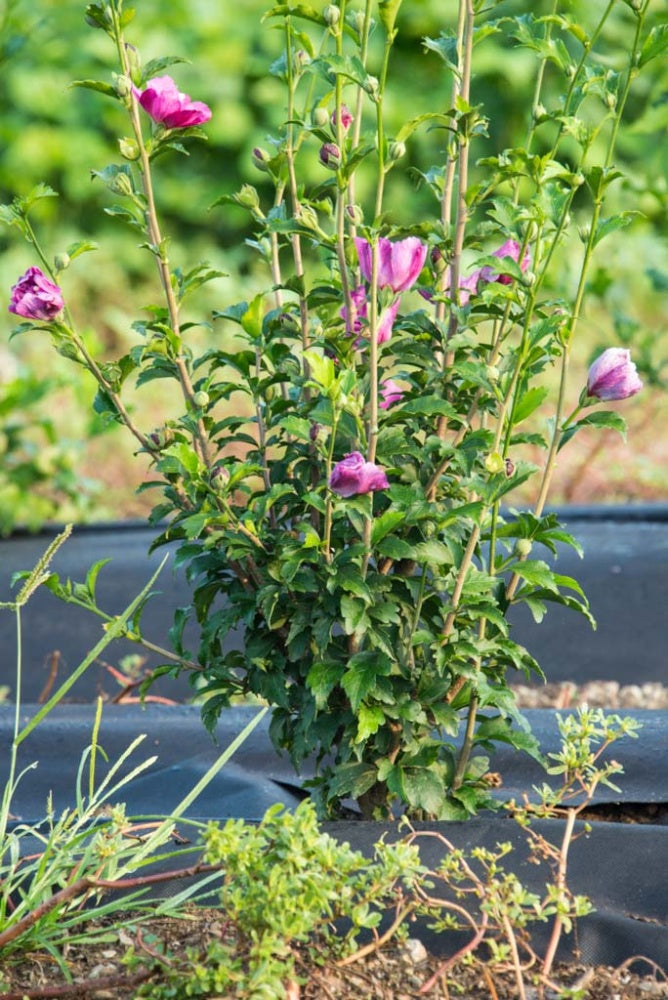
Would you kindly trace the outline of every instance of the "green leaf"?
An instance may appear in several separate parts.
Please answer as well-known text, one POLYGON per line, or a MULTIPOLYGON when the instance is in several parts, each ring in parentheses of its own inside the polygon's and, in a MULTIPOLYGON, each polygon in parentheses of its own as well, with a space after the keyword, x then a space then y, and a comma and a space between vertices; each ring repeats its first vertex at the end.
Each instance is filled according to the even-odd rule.
POLYGON ((453 556, 451 551, 447 545, 437 540, 431 539, 414 545, 413 553, 413 558, 420 563, 426 563, 440 566, 451 565, 453 561, 453 556))
POLYGON ((644 214, 636 210, 627 210, 620 213, 607 219, 602 220, 597 227, 592 246, 595 246, 608 235, 618 230, 625 228, 637 217, 644 214))
POLYGON ((88 79, 73 81, 68 86, 92 90, 113 98, 118 100, 118 94, 115 87, 102 81, 88 79))
POLYGON ((391 666, 388 659, 380 651, 372 650, 354 654, 348 662, 348 667, 341 680, 341 684, 350 701, 352 711, 357 713, 363 700, 371 694, 376 686, 377 678, 389 674, 391 666))
POLYGON ((394 35, 396 19, 402 0, 379 0, 378 9, 379 18, 388 36, 392 37, 394 35))
POLYGON ((506 567, 507 571, 514 573, 527 582, 534 585, 556 593, 558 589, 557 586, 554 573, 550 568, 548 564, 540 560, 526 560, 515 562, 506 567))
POLYGON ((96 242, 84 240, 85 241, 78 241, 69 245, 66 252, 70 259, 72 260, 84 253, 97 250, 99 246, 96 242))
POLYGON ((422 809, 433 816, 440 816, 445 800, 446 794, 443 780, 437 774, 424 767, 418 768, 403 768, 401 772, 401 785, 404 797, 413 809, 422 809))
POLYGON ((328 662, 324 661, 314 663, 307 674, 306 683, 311 690, 315 699, 317 711, 325 710, 329 695, 339 682, 342 670, 339 662, 328 662))
POLYGON ((523 393, 513 412, 513 420, 515 426, 523 421, 541 405, 549 393, 549 388, 544 386, 535 386, 523 393))
POLYGON ((640 53, 638 64, 640 68, 663 52, 668 46, 668 24, 664 23, 653 27, 646 38, 640 53))
POLYGON ((405 521, 405 515, 402 511, 388 510, 375 519, 373 523, 371 538, 373 548, 387 535, 405 521))
POLYGON ((357 717, 357 734, 354 742, 357 743, 365 742, 370 736, 375 735, 378 730, 385 722, 385 715, 382 708, 378 706, 371 706, 361 705, 357 717))
POLYGON ((254 340, 259 340, 262 336, 264 308, 263 307, 263 297, 261 293, 252 299, 245 312, 241 315, 240 320, 241 325, 245 332, 254 340))

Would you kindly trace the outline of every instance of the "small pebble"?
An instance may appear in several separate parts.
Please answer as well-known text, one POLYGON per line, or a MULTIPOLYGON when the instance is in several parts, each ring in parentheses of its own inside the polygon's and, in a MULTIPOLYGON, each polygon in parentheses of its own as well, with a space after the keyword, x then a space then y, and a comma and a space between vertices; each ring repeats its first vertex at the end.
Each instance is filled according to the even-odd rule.
POLYGON ((420 940, 415 938, 408 938, 403 944, 403 949, 411 963, 415 965, 420 965, 427 961, 428 955, 426 948, 420 940))

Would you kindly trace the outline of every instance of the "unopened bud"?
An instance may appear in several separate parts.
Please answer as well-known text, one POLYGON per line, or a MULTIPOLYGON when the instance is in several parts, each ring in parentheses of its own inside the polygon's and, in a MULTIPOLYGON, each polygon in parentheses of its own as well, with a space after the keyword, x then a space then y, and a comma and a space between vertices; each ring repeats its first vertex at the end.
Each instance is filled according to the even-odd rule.
POLYGON ((356 204, 350 204, 346 206, 345 211, 348 217, 355 226, 359 226, 363 224, 364 220, 364 214, 362 208, 356 204))
POLYGON ((134 190, 131 178, 125 171, 120 170, 109 183, 109 188, 116 193, 129 196, 134 194, 134 190))
POLYGON ((546 107, 540 102, 535 105, 533 112, 534 117, 537 121, 547 116, 548 113, 546 107))
POLYGON ((518 556, 524 557, 528 557, 532 550, 533 544, 531 540, 527 538, 520 538, 516 540, 515 551, 518 556))
POLYGON ((536 276, 534 272, 530 270, 528 270, 523 273, 522 277, 522 281, 525 286, 530 287, 534 285, 536 280, 536 276))
POLYGON ((259 207, 259 196, 257 190, 252 186, 245 183, 235 197, 235 201, 241 206, 246 208, 253 209, 259 207))
POLYGON ((227 469, 223 466, 217 465, 212 470, 210 476, 210 484, 215 489, 221 490, 225 488, 230 479, 230 475, 227 469))
POLYGON ((324 143, 320 149, 319 156, 321 163, 329 169, 337 171, 341 164, 341 152, 337 144, 333 143, 324 143))
POLYGON ((505 472, 507 477, 510 478, 513 474, 515 470, 515 465, 510 458, 505 458, 505 472))
POLYGON ((121 154, 126 160, 133 161, 137 160, 140 155, 140 151, 137 142, 131 138, 124 137, 124 138, 119 139, 119 149, 121 154))
POLYGON ((582 243, 586 245, 588 243, 590 235, 590 227, 578 227, 578 233, 579 237, 582 243))
POLYGON ((573 183, 572 181, 574 187, 580 187, 585 183, 585 179, 584 175, 580 172, 579 172, 573 176, 573 183))
POLYGON ((606 105, 610 110, 614 109, 617 103, 617 98, 615 94, 609 91, 606 93, 605 100, 606 105))
POLYGON ((391 143, 388 152, 391 161, 396 161, 402 158, 406 153, 406 144, 402 141, 396 141, 391 143))
POLYGON ((54 268, 56 272, 60 272, 65 270, 69 266, 70 262, 70 256, 66 252, 62 252, 55 255, 54 260, 54 268))
POLYGON ((368 74, 363 84, 363 89, 373 98, 377 97, 379 90, 379 81, 377 77, 368 74))
POLYGON ((333 4, 328 4, 323 11, 323 16, 328 27, 333 28, 338 24, 340 17, 340 8, 333 4))
POLYGON ((302 49, 296 51, 295 56, 295 62, 297 70, 301 70, 309 64, 311 60, 310 57, 306 51, 302 49))
POLYGON ((255 147, 252 152, 252 161, 256 168, 264 172, 268 172, 271 158, 267 151, 260 147, 255 147))
POLYGON ((318 128, 325 128, 328 124, 330 120, 330 115, 326 108, 322 106, 315 107, 311 114, 311 120, 313 125, 318 128))
POLYGON ((141 79, 141 61, 139 52, 135 46, 126 42, 125 47, 130 75, 135 82, 139 82, 141 79))
POLYGON ((486 376, 489 382, 494 383, 498 382, 500 376, 500 372, 497 366, 491 365, 487 365, 485 371, 486 376))
POLYGON ((495 451, 486 456, 484 464, 487 471, 491 474, 496 474, 504 470, 504 459, 499 453, 495 451))
POLYGON ((192 402, 195 407, 200 408, 204 408, 209 404, 210 400, 209 394, 205 391, 201 390, 194 393, 192 398, 192 402))
POLYGON ((133 91, 133 86, 132 81, 128 76, 120 75, 115 78, 115 87, 117 95, 122 99, 130 96, 133 91))
POLYGON ((165 427, 157 429, 148 434, 148 438, 151 444, 157 449, 162 449, 173 441, 174 435, 173 430, 169 427, 165 426, 165 427))
POLYGON ((319 226, 317 212, 309 205, 300 204, 297 209, 295 216, 298 222, 308 228, 314 230, 319 230, 319 226))
MULTIPOLYGON (((340 118, 342 127, 344 131, 348 130, 354 119, 352 114, 349 109, 345 104, 342 104, 340 110, 340 118)), ((331 121, 333 128, 337 128, 337 118, 336 109, 332 112, 331 121)))

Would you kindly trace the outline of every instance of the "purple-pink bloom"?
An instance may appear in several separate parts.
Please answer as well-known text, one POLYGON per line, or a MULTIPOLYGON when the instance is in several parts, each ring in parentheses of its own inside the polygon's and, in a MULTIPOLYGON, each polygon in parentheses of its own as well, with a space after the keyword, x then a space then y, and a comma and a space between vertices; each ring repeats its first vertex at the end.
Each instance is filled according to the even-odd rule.
POLYGON ((46 277, 39 267, 32 266, 21 276, 16 284, 12 287, 9 307, 9 311, 17 315, 30 319, 48 321, 52 320, 64 307, 63 297, 60 288, 46 277))
POLYGON ((358 452, 351 452, 335 465, 330 476, 329 485, 332 491, 345 498, 387 488, 390 485, 385 472, 381 467, 373 463, 365 461, 364 456, 358 452))
POLYGON ((210 119, 212 114, 211 110, 204 102, 192 101, 189 95, 180 92, 174 80, 168 74, 148 80, 144 91, 133 88, 134 95, 141 106, 155 122, 169 129, 185 128, 202 124, 210 119))
MULTIPOLYGON (((349 327, 358 336, 354 346, 358 346, 360 338, 368 317, 368 306, 366 289, 364 285, 359 285, 351 293, 353 320, 349 327)), ((393 326, 400 304, 399 296, 395 301, 381 311, 377 325, 377 344, 382 344, 390 340, 392 334, 393 326)), ((347 311, 345 304, 340 311, 340 315, 344 320, 348 320, 347 311)))
MULTIPOLYGON (((521 245, 515 240, 509 239, 499 248, 493 252, 493 256, 499 258, 510 257, 518 264, 521 250, 521 245)), ((479 278, 486 282, 495 281, 506 285, 511 284, 513 279, 511 275, 501 273, 501 274, 496 273, 492 267, 486 266, 479 270, 479 278)), ((527 246, 524 256, 520 265, 522 272, 526 271, 530 263, 530 254, 527 246)))
MULTIPOLYGON (((499 274, 493 267, 488 265, 474 271, 468 277, 460 278, 459 283, 459 300, 461 305, 466 305, 470 300, 471 296, 477 294, 481 285, 493 282, 509 285, 514 280, 512 276, 504 273, 499 274)), ((499 258, 510 257, 518 263, 521 249, 520 244, 515 240, 509 239, 491 255, 499 258)), ((522 272, 526 271, 530 263, 530 254, 527 247, 520 266, 522 272)), ((446 290, 449 290, 449 270, 446 276, 446 290)))
POLYGON ((587 383, 587 395, 606 401, 625 399, 636 394, 643 388, 643 384, 637 373, 636 366, 631 360, 629 350, 622 348, 607 348, 593 363, 589 369, 587 383))
MULTIPOLYGON (((414 284, 425 262, 427 246, 416 237, 408 237, 402 240, 393 242, 386 238, 379 238, 378 243, 378 288, 390 287, 394 293, 406 290, 414 284)), ((371 283, 372 269, 372 246, 367 240, 356 237, 355 240, 362 276, 371 283)))
POLYGON ((381 400, 379 404, 381 409, 389 409, 395 403, 400 401, 403 396, 403 390, 393 379, 386 379, 381 382, 380 389, 381 400))

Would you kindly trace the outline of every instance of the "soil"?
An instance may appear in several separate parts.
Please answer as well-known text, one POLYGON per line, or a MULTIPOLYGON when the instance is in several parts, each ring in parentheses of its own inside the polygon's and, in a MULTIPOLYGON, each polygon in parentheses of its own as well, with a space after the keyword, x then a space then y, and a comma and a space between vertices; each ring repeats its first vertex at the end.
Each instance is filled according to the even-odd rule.
MULTIPOLYGON (((162 950, 172 970, 185 960, 185 947, 204 947, 215 937, 225 933, 219 912, 200 908, 183 919, 161 918, 133 925, 131 914, 120 931, 105 935, 106 941, 97 947, 79 945, 67 947, 65 957, 71 982, 65 983, 51 956, 34 952, 15 964, 0 966, 0 980, 5 1000, 26 1000, 36 998, 76 998, 80 1000, 134 1000, 140 983, 159 985, 166 965, 157 956, 162 950), (139 961, 130 972, 122 959, 131 946, 139 961)), ((518 986, 511 971, 458 962, 452 969, 428 953, 417 939, 409 939, 402 943, 386 946, 351 963, 318 965, 296 952, 297 979, 286 981, 286 1000, 406 1000, 423 997, 433 1000, 519 1000, 518 986)), ((574 995, 592 1000, 657 1000, 668 997, 668 978, 649 962, 636 962, 636 972, 627 968, 587 967, 574 964, 555 966, 543 994, 533 985, 531 972, 526 972, 525 1000, 555 1000, 564 989, 583 991, 574 995)), ((179 997, 178 992, 169 992, 168 996, 179 997)))
MULTIPOLYGON (((186 948, 200 950, 204 959, 208 943, 228 932, 219 911, 199 907, 186 911, 183 919, 161 917, 134 922, 131 912, 107 928, 103 923, 89 922, 87 931, 100 933, 103 939, 65 947, 66 978, 50 952, 35 950, 0 961, 0 995, 7 1000, 45 1000, 49 998, 75 998, 79 1000, 135 1000, 140 983, 160 985, 167 965, 176 969, 186 962, 186 948), (130 948, 139 959, 130 971, 123 959, 130 948)), ((460 961, 453 966, 428 953, 419 940, 393 941, 373 951, 365 949, 358 959, 343 966, 334 963, 315 963, 304 953, 296 953, 297 980, 286 982, 286 1000, 407 1000, 421 997, 436 1000, 517 1000, 520 996, 513 970, 460 961)), ((641 958, 615 969, 606 966, 556 965, 542 993, 535 974, 530 969, 525 972, 525 1000, 555 1000, 567 990, 579 1000, 668 1000, 668 974, 653 963, 641 958)), ((658 684, 621 686, 615 682, 594 682, 580 686, 568 682, 535 688, 521 687, 514 689, 521 707, 571 708, 583 703, 610 708, 668 708, 668 688, 658 684)), ((599 815, 594 809, 587 818, 628 822, 665 822, 665 817, 647 817, 632 810, 623 813, 599 815)), ((180 1000, 178 992, 168 994, 180 1000)))

